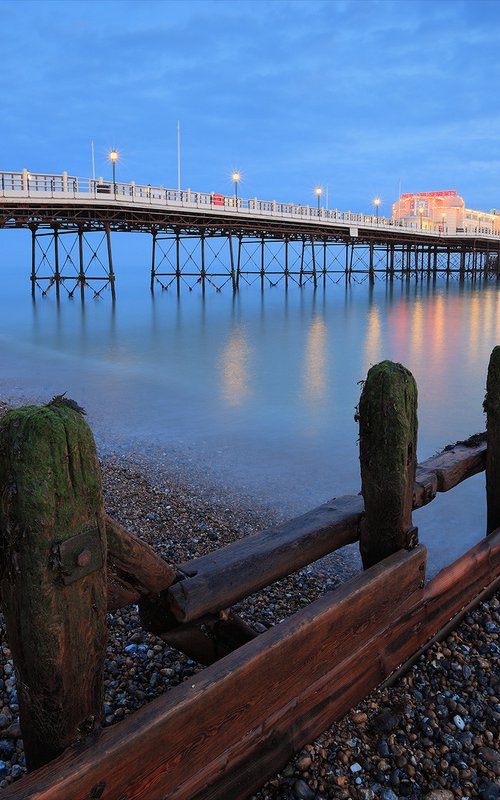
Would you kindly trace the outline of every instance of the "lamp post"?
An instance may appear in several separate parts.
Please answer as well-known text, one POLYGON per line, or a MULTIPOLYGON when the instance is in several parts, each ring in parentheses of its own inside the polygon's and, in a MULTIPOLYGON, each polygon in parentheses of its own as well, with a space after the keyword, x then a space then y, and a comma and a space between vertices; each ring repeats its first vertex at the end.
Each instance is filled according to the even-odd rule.
POLYGON ((231 176, 234 184, 235 198, 235 202, 236 208, 238 205, 238 184, 241 178, 241 175, 239 171, 233 171, 232 176, 231 176))
POLYGON ((424 212, 424 208, 421 204, 418 208, 418 213, 420 217, 420 229, 422 229, 423 216, 424 212))
POLYGON ((376 196, 373 201, 373 205, 374 205, 376 209, 376 213, 377 225, 379 222, 379 208, 381 204, 381 198, 378 196, 376 196))
POLYGON ((112 149, 108 154, 108 159, 112 162, 113 178, 114 191, 116 192, 116 163, 119 158, 119 154, 116 149, 112 149))
POLYGON ((441 214, 442 226, 442 232, 444 232, 445 228, 445 226, 446 214, 444 213, 441 214))
POLYGON ((318 216, 320 212, 320 199, 323 192, 323 188, 321 186, 317 186, 314 191, 317 197, 317 198, 318 216))

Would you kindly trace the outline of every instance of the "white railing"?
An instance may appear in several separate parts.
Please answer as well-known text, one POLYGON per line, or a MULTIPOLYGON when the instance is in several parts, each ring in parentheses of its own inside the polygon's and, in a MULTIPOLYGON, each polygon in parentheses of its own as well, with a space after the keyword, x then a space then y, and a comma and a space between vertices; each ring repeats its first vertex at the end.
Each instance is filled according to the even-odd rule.
POLYGON ((441 224, 424 222, 418 218, 413 221, 399 221, 392 218, 316 207, 244 198, 238 198, 217 193, 204 193, 143 185, 108 181, 101 178, 97 179, 81 178, 64 173, 60 174, 38 174, 24 170, 20 172, 0 172, 0 199, 37 197, 116 202, 124 205, 133 204, 159 206, 169 206, 216 211, 231 211, 239 214, 260 215, 287 218, 293 217, 301 220, 316 221, 359 227, 405 229, 422 235, 499 236, 500 231, 493 231, 483 226, 464 229, 449 228, 441 224))

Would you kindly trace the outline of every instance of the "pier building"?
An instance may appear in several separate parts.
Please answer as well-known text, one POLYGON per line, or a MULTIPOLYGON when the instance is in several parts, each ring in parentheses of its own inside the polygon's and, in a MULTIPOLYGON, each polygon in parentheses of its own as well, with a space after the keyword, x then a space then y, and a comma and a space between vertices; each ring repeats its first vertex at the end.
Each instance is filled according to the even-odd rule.
POLYGON ((423 230, 437 230, 441 232, 456 233, 496 234, 500 233, 500 213, 498 209, 494 209, 490 212, 465 208, 465 201, 456 190, 448 190, 414 193, 403 193, 392 206, 392 218, 405 225, 413 223, 423 230))

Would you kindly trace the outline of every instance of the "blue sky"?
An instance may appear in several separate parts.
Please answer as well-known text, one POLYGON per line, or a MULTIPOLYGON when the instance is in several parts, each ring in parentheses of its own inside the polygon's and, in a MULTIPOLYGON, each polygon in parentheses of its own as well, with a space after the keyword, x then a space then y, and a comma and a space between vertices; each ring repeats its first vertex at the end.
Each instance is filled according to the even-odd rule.
POLYGON ((97 174, 110 175, 106 152, 112 145, 120 149, 119 179, 176 187, 176 123, 182 121, 182 187, 231 193, 230 170, 238 167, 243 173, 240 195, 314 204, 313 186, 329 184, 329 207, 369 211, 375 193, 383 199, 382 213, 389 213, 401 178, 402 191, 457 189, 469 206, 486 209, 500 206, 500 121, 498 44, 500 31, 500 4, 493 1, 393 0, 289 0, 146 2, 24 1, 0 0, 1 60, 0 104, 2 109, 0 170, 63 171, 86 177, 91 173, 90 142, 95 141, 97 174))

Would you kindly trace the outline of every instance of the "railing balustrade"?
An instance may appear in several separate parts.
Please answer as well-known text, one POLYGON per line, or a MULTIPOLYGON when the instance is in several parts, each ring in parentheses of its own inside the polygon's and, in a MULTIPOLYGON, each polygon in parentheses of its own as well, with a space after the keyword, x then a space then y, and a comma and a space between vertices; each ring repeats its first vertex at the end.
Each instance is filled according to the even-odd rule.
MULTIPOLYGON (((103 201, 115 200, 161 205, 178 205, 196 208, 228 209, 243 213, 257 213, 282 217, 299 217, 303 219, 368 226, 372 228, 396 227, 427 234, 445 236, 458 234, 462 236, 500 236, 500 230, 491 230, 483 225, 461 230, 435 223, 422 225, 422 220, 409 221, 330 209, 260 200, 256 198, 249 199, 214 193, 204 193, 131 183, 113 182, 112 180, 81 178, 66 174, 52 174, 32 173, 25 169, 21 172, 0 172, 0 197, 8 198, 12 195, 26 197, 42 194, 53 196, 61 194, 65 197, 81 200, 88 199, 103 201)), ((474 219, 468 214, 466 220, 474 219)))

